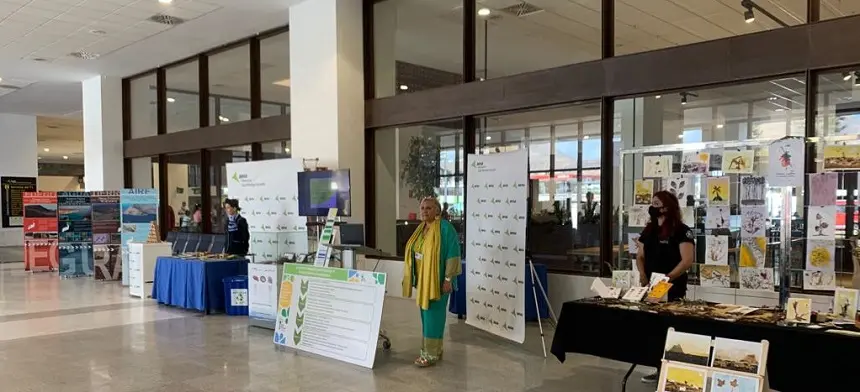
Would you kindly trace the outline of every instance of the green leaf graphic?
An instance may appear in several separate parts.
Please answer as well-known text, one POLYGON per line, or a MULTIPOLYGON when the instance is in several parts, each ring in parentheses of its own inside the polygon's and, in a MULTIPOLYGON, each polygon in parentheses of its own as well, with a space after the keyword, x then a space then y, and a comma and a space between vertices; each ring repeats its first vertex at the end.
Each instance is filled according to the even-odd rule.
POLYGON ((298 314, 296 319, 296 323, 297 329, 301 328, 303 324, 304 320, 304 315, 302 314, 298 314))
POLYGON ((305 297, 300 297, 299 300, 298 304, 299 310, 299 314, 302 314, 306 306, 307 298, 305 297))
POLYGON ((294 330, 294 343, 295 345, 299 345, 301 341, 302 337, 302 335, 301 331, 296 330, 295 332, 294 330))
POLYGON ((306 294, 309 288, 309 281, 307 280, 302 280, 301 284, 301 288, 300 290, 303 295, 306 294))

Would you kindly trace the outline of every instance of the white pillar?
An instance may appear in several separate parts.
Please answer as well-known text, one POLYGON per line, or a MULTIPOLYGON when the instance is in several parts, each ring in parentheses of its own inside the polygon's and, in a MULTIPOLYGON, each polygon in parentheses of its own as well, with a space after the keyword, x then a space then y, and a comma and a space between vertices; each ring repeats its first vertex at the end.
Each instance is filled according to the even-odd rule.
POLYGON ((120 78, 98 76, 82 81, 83 94, 82 99, 83 103, 85 191, 118 190, 124 188, 123 161, 122 105, 122 90, 120 78))
POLYGON ((290 7, 291 132, 293 156, 297 159, 310 159, 319 158, 319 165, 335 169, 351 169, 352 222, 363 222, 365 214, 364 202, 364 115, 362 17, 362 2, 353 0, 308 0, 290 7))
MULTIPOLYGON (((0 114, 0 156, 2 160, 0 167, 0 177, 38 177, 37 118, 33 116, 10 114, 0 114)), ((0 246, 18 246, 23 244, 23 233, 21 228, 0 228, 0 246)))

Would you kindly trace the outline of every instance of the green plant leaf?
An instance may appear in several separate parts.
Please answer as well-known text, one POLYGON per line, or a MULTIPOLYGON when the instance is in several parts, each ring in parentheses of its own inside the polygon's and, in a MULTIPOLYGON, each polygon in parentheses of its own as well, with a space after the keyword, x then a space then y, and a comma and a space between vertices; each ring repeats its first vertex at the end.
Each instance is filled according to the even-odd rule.
POLYGON ((437 187, 439 182, 440 174, 454 174, 452 173, 440 173, 441 169, 439 163, 441 150, 436 138, 432 137, 414 136, 409 140, 409 151, 406 159, 401 160, 400 179, 406 183, 413 199, 420 199, 424 197, 435 197, 437 187))

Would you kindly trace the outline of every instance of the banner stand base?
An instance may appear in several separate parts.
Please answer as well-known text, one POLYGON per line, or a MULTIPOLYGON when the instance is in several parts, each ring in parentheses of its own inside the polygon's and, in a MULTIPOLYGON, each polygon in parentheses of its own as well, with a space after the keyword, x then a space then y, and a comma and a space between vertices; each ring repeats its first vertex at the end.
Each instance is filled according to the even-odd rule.
POLYGON ((542 324, 542 319, 540 315, 540 309, 537 292, 537 288, 539 288, 545 302, 546 302, 548 311, 550 316, 550 324, 554 329, 558 325, 558 320, 551 306, 546 292, 538 276, 531 257, 526 257, 530 268, 533 285, 532 284, 533 295, 535 302, 535 306, 542 344, 543 356, 547 358, 546 342, 545 335, 542 324))

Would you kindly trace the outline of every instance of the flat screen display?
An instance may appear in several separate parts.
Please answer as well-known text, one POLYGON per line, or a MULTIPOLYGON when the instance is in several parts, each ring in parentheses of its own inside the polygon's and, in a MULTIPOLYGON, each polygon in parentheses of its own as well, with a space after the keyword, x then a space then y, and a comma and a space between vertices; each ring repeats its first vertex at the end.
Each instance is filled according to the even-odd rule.
POLYGON ((327 216, 329 208, 338 208, 338 216, 351 216, 350 185, 350 175, 349 170, 340 170, 336 171, 307 171, 298 173, 298 188, 299 216, 327 216))

